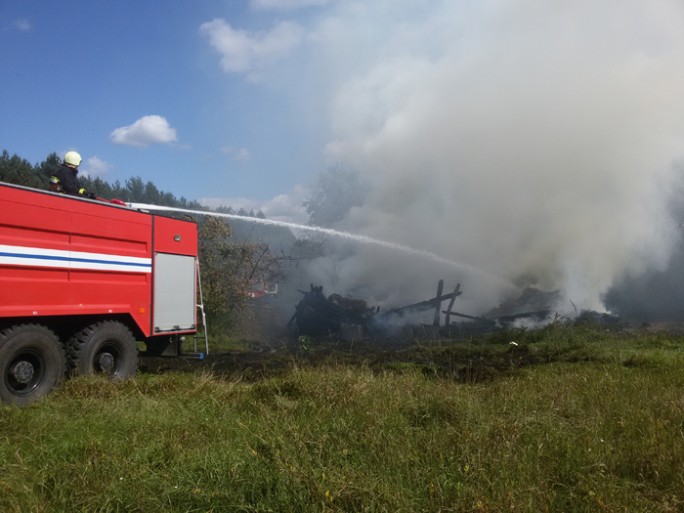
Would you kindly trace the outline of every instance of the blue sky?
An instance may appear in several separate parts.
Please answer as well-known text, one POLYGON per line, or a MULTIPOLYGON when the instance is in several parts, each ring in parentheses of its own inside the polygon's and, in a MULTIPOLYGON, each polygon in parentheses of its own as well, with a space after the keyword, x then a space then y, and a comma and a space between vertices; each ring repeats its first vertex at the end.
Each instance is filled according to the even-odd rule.
MULTIPOLYGON (((565 290, 572 306, 600 307, 602 294, 623 277, 665 267, 681 236, 667 209, 684 185, 684 5, 681 0, 576 0, 568 3, 537 0, 59 0, 0 0, 0 147, 36 163, 53 151, 78 150, 84 158, 83 170, 112 181, 139 175, 167 192, 212 204, 262 209, 272 219, 306 221, 301 206, 314 179, 333 164, 357 170, 368 187, 367 201, 340 222, 338 228, 435 253, 511 283, 565 290)), ((451 272, 363 247, 319 262, 317 281, 336 291, 381 282, 387 286, 373 291, 378 297, 409 296, 451 272)), ((463 268, 452 277, 463 283, 465 300, 491 305, 503 288, 463 275, 463 268)))
POLYGON ((312 115, 300 93, 292 94, 293 84, 307 80, 302 68, 303 23, 322 12, 321 1, 197 1, 62 1, 2 0, 0 4, 0 112, 0 139, 2 147, 35 163, 53 151, 60 153, 76 148, 84 158, 82 170, 112 181, 138 175, 175 195, 195 199, 213 197, 246 198, 263 203, 302 184, 309 184, 326 166, 320 150, 325 140, 322 119, 312 115), (240 65, 224 67, 221 60, 226 53, 240 65), (232 35, 237 36, 218 49, 211 44, 232 35))

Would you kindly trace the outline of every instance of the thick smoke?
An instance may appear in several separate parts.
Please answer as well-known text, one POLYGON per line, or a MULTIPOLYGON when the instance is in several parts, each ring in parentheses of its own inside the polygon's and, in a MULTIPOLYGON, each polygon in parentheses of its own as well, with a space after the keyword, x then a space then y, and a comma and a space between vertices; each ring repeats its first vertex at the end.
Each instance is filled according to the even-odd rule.
POLYGON ((621 0, 557 2, 526 0, 484 0, 479 2, 395 1, 341 2, 313 35, 325 74, 320 83, 329 87, 331 139, 326 149, 331 161, 358 169, 371 187, 365 205, 354 209, 336 227, 422 249, 465 264, 469 269, 437 265, 376 248, 365 248, 316 262, 313 275, 335 291, 372 295, 379 302, 399 304, 433 294, 438 277, 447 279, 447 288, 463 283, 462 308, 483 311, 516 287, 535 286, 545 290, 562 289, 568 307, 603 309, 603 296, 617 280, 665 268, 680 236, 669 210, 679 176, 673 163, 684 155, 684 9, 681 0, 621 0))

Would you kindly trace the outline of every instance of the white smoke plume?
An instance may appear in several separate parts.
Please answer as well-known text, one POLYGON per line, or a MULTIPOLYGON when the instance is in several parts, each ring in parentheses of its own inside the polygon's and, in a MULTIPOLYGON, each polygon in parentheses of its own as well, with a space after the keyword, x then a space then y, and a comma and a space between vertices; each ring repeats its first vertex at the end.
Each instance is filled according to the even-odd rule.
POLYGON ((315 276, 337 291, 359 292, 372 282, 377 300, 420 299, 417 295, 433 294, 437 278, 447 278, 447 288, 463 281, 465 307, 483 308, 511 290, 505 283, 534 285, 546 290, 561 289, 577 308, 602 309, 602 295, 623 275, 665 266, 678 235, 668 209, 679 179, 674 164, 684 153, 684 4, 679 0, 620 0, 553 2, 537 0, 427 1, 362 1, 336 3, 311 35, 329 95, 331 139, 325 150, 332 163, 344 163, 360 171, 372 186, 365 206, 353 209, 338 228, 418 248, 479 268, 484 275, 423 264, 410 255, 389 255, 372 247, 316 263, 315 276))

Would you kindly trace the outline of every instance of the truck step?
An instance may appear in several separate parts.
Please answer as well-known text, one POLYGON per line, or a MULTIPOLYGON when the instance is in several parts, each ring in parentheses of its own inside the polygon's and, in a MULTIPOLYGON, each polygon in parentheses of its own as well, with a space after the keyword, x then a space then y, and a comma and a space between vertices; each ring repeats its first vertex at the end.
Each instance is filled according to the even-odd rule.
POLYGON ((202 352, 183 352, 178 356, 181 358, 187 359, 204 360, 206 356, 206 354, 202 352))

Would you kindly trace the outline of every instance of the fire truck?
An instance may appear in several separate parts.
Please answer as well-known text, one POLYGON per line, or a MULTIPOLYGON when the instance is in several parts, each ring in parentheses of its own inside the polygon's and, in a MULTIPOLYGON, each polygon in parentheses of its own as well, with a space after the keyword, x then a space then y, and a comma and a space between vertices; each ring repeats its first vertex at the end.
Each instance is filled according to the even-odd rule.
POLYGON ((204 353, 191 352, 183 352, 181 346, 183 338, 198 335, 198 319, 204 320, 199 279, 197 224, 191 220, 174 218, 134 209, 127 206, 0 183, 0 402, 25 405, 47 394, 68 375, 104 374, 115 380, 131 377, 137 370, 138 356, 188 356, 200 358, 204 353))

